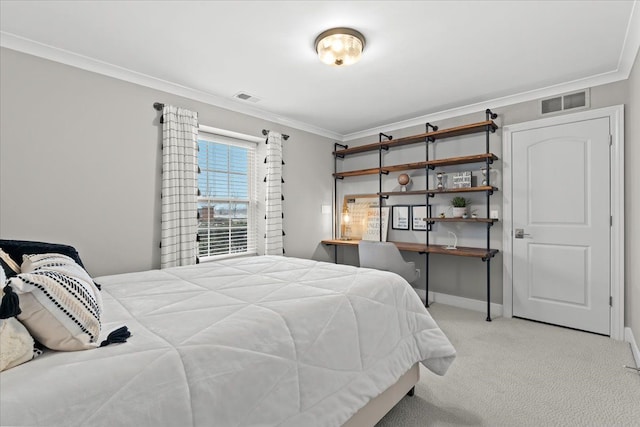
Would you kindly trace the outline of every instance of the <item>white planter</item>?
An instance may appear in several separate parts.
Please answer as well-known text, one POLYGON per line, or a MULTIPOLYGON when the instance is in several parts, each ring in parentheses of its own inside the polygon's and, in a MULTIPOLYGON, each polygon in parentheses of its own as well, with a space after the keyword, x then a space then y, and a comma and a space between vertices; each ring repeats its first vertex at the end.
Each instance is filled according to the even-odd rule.
POLYGON ((453 217, 456 218, 460 218, 466 213, 467 209, 466 207, 453 207, 453 217))

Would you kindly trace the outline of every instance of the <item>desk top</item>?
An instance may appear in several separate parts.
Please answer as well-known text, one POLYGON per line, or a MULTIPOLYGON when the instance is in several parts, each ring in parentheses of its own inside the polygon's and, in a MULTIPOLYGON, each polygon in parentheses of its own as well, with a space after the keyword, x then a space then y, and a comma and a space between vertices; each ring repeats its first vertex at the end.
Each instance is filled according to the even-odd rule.
MULTIPOLYGON (((465 247, 458 246, 456 249, 447 249, 447 245, 429 245, 417 243, 403 242, 389 242, 395 244, 399 250, 411 252, 441 254, 459 256, 473 257, 487 259, 494 256, 499 252, 497 249, 493 249, 465 247)), ((326 239, 321 242, 323 244, 337 246, 352 246, 357 247, 359 240, 326 239)))

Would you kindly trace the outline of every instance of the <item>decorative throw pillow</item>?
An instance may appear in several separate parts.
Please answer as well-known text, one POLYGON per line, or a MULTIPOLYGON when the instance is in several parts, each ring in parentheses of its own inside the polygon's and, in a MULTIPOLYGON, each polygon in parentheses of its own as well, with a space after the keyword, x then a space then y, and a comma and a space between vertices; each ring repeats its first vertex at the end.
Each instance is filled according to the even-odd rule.
POLYGON ((7 277, 12 277, 20 273, 20 266, 11 258, 9 254, 5 252, 1 247, 0 250, 0 269, 3 277, 2 284, 5 282, 7 277))
POLYGON ((28 331, 15 317, 4 319, 0 319, 0 372, 16 366, 30 360, 34 357, 34 341, 28 331))
MULTIPOLYGON (((84 268, 84 266, 77 250, 72 246, 64 244, 42 242, 36 241, 16 240, 0 239, 0 248, 6 252, 19 266, 22 262, 24 254, 32 254, 57 253, 68 256, 74 260, 78 264, 84 268)), ((5 270, 8 278, 13 276, 16 274, 10 272, 5 270)))
POLYGON ((51 349, 65 351, 83 350, 97 347, 101 326, 100 320, 102 309, 102 301, 100 293, 88 273, 71 258, 60 254, 23 255, 22 273, 9 279, 7 283, 19 297, 20 313, 17 317, 26 327, 33 337, 45 346, 51 349))

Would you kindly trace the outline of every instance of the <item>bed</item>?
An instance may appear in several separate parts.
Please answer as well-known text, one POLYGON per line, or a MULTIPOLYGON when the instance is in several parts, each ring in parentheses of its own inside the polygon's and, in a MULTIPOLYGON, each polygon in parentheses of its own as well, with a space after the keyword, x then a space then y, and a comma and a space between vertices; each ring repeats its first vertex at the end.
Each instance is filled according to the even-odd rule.
POLYGON ((102 335, 125 324, 133 334, 127 342, 89 350, 66 352, 47 351, 36 359, 0 373, 0 425, 131 426, 351 426, 372 425, 417 382, 417 363, 443 376, 455 357, 455 350, 406 281, 393 273, 288 257, 260 256, 222 260, 191 266, 100 277, 93 279, 102 286, 102 335))

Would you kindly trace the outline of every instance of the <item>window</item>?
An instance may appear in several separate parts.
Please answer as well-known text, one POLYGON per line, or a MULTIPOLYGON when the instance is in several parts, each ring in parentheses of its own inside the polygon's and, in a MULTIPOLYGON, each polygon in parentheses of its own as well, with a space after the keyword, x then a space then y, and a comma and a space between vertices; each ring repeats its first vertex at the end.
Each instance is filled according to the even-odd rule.
POLYGON ((256 226, 255 209, 256 205, 255 158, 256 144, 236 139, 200 131, 198 139, 198 161, 200 172, 198 179, 199 192, 198 203, 198 256, 202 260, 212 257, 221 257, 236 254, 252 254, 256 252, 256 226))

